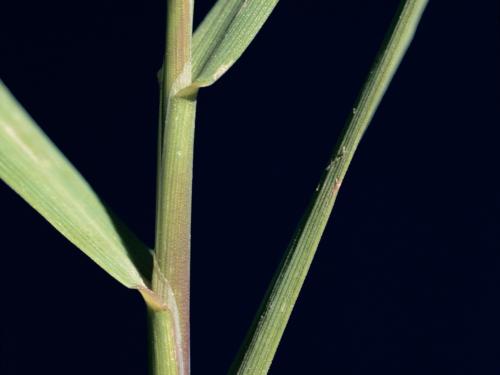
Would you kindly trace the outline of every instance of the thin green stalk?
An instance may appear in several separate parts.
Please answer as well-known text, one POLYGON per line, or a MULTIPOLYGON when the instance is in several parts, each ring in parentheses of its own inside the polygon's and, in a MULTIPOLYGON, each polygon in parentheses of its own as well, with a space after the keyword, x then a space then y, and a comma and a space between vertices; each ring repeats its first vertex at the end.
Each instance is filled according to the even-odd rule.
POLYGON ((157 206, 155 250, 152 289, 159 301, 156 306, 150 305, 149 313, 151 337, 151 370, 153 375, 185 375, 190 373, 189 296, 192 175, 196 99, 195 95, 187 97, 177 95, 179 91, 191 84, 191 49, 193 0, 167 0, 166 51, 160 81, 160 113, 158 159, 157 206))
POLYGON ((309 207, 303 218, 267 293, 241 351, 229 373, 252 375, 265 375, 268 371, 306 276, 331 212, 339 190, 355 151, 412 39, 421 16, 427 4, 427 0, 407 0, 402 2, 386 40, 381 49, 378 57, 346 125, 309 207))

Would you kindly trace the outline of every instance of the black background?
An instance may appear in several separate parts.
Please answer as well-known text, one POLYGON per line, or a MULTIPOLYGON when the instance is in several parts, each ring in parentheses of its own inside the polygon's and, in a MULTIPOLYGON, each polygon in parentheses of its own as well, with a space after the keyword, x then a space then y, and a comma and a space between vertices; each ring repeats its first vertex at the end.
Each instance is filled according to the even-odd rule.
MULTIPOLYGON (((492 1, 431 1, 416 37, 362 143, 342 187, 335 210, 272 367, 270 374, 500 374, 499 305, 500 195, 498 173, 498 11, 492 1)), ((395 10, 398 1, 289 1, 282 1, 245 55, 217 84, 199 94, 195 159, 192 267, 192 364, 194 374, 224 374, 235 354, 282 253, 308 201, 395 10)), ((0 75, 9 88, 103 198, 150 246, 153 242, 157 96, 156 72, 161 64, 164 39, 164 1, 15 1, 0 6, 0 75)), ((146 317, 140 296, 120 286, 59 234, 4 184, 1 189, 1 374, 146 374, 147 365, 146 317)), ((214 1, 197 0, 195 22, 199 22, 214 1)))

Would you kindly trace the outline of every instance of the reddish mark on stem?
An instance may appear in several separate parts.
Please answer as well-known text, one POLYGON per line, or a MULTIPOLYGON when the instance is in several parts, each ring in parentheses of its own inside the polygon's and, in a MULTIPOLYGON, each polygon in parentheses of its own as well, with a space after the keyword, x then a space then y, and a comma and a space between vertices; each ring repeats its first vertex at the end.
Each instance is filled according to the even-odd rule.
POLYGON ((333 193, 335 196, 338 192, 342 183, 342 180, 337 178, 335 178, 335 182, 333 188, 333 193))

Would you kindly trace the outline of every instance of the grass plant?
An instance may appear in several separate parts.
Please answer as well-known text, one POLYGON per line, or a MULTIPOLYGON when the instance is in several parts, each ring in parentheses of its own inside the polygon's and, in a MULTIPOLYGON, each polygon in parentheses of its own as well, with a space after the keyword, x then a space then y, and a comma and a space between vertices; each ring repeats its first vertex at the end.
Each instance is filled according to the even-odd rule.
MULTIPOLYGON (((277 4, 278 0, 219 0, 193 34, 193 0, 167 0, 166 45, 163 65, 158 74, 160 96, 155 243, 153 251, 139 240, 100 199, 79 173, 41 130, 4 85, 0 84, 0 177, 69 240, 124 286, 139 291, 146 302, 150 324, 151 355, 150 372, 155 375, 185 375, 190 373, 190 245, 193 157, 197 92, 217 81, 242 55, 277 4)), ((342 182, 359 143, 412 39, 422 14, 427 4, 427 0, 403 0, 399 8, 359 97, 352 110, 318 186, 275 275, 244 343, 230 370, 234 374, 260 375, 268 372, 331 213, 342 182)))

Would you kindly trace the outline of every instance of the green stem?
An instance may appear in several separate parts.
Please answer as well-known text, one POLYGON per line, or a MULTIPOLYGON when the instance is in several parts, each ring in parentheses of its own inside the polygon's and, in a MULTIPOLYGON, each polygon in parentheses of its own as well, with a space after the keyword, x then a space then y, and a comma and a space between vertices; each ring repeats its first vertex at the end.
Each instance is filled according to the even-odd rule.
POLYGON ((340 187, 357 147, 412 39, 421 16, 427 4, 427 0, 407 0, 402 2, 386 40, 382 47, 372 70, 344 129, 310 205, 303 218, 265 297, 238 357, 231 368, 230 373, 253 375, 265 375, 268 371, 308 271, 334 205, 340 187))
POLYGON ((150 309, 148 310, 150 338, 150 374, 155 375, 177 375, 183 371, 182 363, 179 363, 177 359, 176 340, 176 336, 174 332, 175 326, 174 318, 170 311, 161 311, 150 309))
POLYGON ((155 250, 152 290, 159 301, 149 311, 151 338, 151 370, 153 375, 186 375, 190 373, 189 294, 190 286, 190 246, 191 212, 192 178, 196 97, 179 97, 178 92, 191 84, 191 45, 193 4, 192 0, 167 0, 167 13, 166 49, 160 82, 160 106, 158 160, 157 203, 155 250))

